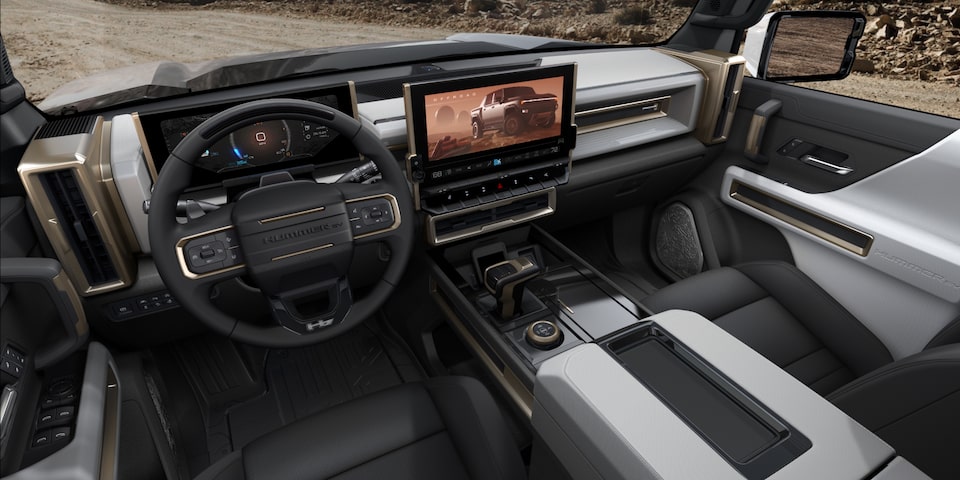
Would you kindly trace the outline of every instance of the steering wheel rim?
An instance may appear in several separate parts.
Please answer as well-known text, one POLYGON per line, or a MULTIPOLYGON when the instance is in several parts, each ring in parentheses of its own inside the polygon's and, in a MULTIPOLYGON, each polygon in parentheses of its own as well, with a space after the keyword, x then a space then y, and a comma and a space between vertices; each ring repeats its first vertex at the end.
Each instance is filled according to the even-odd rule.
MULTIPOLYGON (((154 186, 148 223, 152 254, 161 278, 182 306, 216 332, 245 343, 262 346, 286 348, 313 344, 336 336, 357 325, 376 312, 400 281, 411 253, 414 237, 413 206, 406 180, 397 162, 376 136, 355 119, 322 104, 292 99, 266 99, 238 105, 211 117, 189 133, 172 152, 163 167, 154 186), (208 148, 237 129, 259 122, 282 119, 305 121, 324 126, 349 140, 362 155, 376 164, 383 179, 374 185, 340 184, 327 185, 304 182, 288 182, 259 187, 245 193, 234 202, 185 224, 176 221, 176 206, 182 191, 188 187, 196 159, 208 148), (289 320, 281 325, 259 326, 235 319, 216 308, 210 300, 210 291, 214 285, 238 276, 261 272, 259 278, 289 283, 285 278, 273 276, 264 265, 279 271, 300 268, 299 278, 310 272, 303 267, 304 260, 329 261, 342 266, 342 256, 351 255, 353 245, 385 241, 392 253, 383 276, 363 298, 354 302, 347 291, 346 297, 332 298, 333 303, 347 301, 347 309, 337 321, 324 325, 312 323, 315 328, 301 328, 289 320), (204 274, 194 274, 185 257, 192 240, 204 241, 231 228, 239 230, 241 250, 263 248, 234 223, 251 216, 274 215, 267 221, 295 216, 322 210, 327 216, 313 227, 291 231, 314 233, 328 228, 338 240, 296 253, 296 258, 286 260, 283 254, 261 265, 244 256, 244 264, 204 274), (353 227, 360 228, 352 214, 338 213, 340 208, 356 210, 372 201, 391 205, 393 222, 387 229, 378 226, 362 235, 352 235, 353 227), (311 203, 315 197, 319 207, 291 212, 283 211, 298 208, 285 203, 311 203), (271 204, 274 213, 266 214, 259 211, 264 204, 271 204), (340 227, 346 218, 346 232, 340 227)), ((275 318, 279 314, 277 298, 269 297, 275 318)), ((286 240, 292 234, 283 233, 272 236, 286 240)), ((340 283, 328 288, 339 291, 345 287, 340 283)))

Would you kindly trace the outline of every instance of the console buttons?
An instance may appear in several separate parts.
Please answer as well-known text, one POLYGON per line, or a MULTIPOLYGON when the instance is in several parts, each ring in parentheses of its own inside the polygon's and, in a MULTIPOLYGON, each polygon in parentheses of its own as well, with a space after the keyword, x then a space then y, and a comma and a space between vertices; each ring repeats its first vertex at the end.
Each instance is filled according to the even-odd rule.
POLYGON ((57 443, 64 442, 69 440, 71 435, 71 429, 68 427, 59 427, 51 430, 49 434, 51 443, 57 443))
POLYGON ((46 410, 41 412, 37 421, 37 428, 48 426, 56 420, 57 410, 46 410))
POLYGON ((526 341, 532 346, 539 349, 546 350, 552 349, 561 344, 563 340, 563 336, 561 331, 557 325, 550 321, 544 320, 540 320, 530 324, 526 330, 525 335, 526 341))
POLYGON ((47 445, 50 443, 50 432, 44 431, 45 432, 40 432, 35 435, 31 443, 32 447, 39 447, 47 445))
POLYGON ((16 363, 24 366, 26 358, 24 354, 15 348, 9 345, 3 348, 2 356, 3 358, 11 360, 16 363))
POLYGON ((54 423, 57 424, 65 424, 69 423, 73 420, 75 413, 75 407, 71 406, 64 406, 66 407, 61 407, 56 410, 55 420, 54 423))
POLYGON ((0 360, 0 370, 14 377, 19 378, 23 371, 22 365, 17 364, 9 359, 3 358, 5 359, 0 360))
POLYGON ((41 408, 46 409, 62 405, 71 404, 75 402, 76 398, 76 394, 72 393, 70 393, 60 396, 48 396, 44 397, 41 401, 41 408))

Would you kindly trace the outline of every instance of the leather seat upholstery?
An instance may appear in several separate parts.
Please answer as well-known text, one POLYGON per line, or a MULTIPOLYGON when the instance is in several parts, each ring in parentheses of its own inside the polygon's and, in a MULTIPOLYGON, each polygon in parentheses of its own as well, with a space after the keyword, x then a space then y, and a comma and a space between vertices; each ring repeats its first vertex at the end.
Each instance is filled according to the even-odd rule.
POLYGON ((664 288, 642 301, 654 314, 670 309, 680 309, 694 311, 712 321, 822 395, 833 391, 860 376, 892 361, 889 351, 865 326, 808 277, 793 266, 782 262, 756 262, 733 267, 726 267, 702 273, 664 288))
POLYGON ((712 270, 680 281, 653 294, 642 302, 655 313, 671 309, 691 310, 709 319, 816 391, 887 442, 901 455, 933 478, 960 478, 960 365, 960 342, 960 323, 960 319, 951 323, 930 341, 923 352, 895 361, 879 339, 834 299, 794 266, 781 262, 756 262, 712 270))
POLYGON ((516 446, 489 392, 476 380, 463 377, 442 377, 419 383, 404 384, 339 405, 288 425, 264 436, 215 463, 197 478, 206 480, 247 479, 397 479, 493 479, 516 480, 526 478, 525 470, 516 446))

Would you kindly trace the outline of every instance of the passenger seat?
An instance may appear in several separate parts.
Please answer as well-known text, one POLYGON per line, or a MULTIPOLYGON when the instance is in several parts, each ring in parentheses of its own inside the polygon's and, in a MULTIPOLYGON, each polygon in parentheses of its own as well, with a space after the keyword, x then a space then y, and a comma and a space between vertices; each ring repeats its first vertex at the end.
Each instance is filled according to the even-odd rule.
POLYGON ((880 340, 824 290, 794 266, 781 262, 755 262, 711 270, 677 282, 647 297, 642 303, 654 313, 675 309, 694 311, 711 320, 829 400, 890 444, 903 456, 934 478, 960 478, 960 375, 960 318, 956 319, 928 343, 923 352, 895 361, 880 340))

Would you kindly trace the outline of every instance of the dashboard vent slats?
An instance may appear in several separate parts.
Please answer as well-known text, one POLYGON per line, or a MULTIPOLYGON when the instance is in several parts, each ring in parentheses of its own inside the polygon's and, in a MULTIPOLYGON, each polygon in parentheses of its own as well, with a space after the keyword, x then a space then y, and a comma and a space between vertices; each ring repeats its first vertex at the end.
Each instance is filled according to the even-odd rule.
POLYGON ((40 174, 40 178, 52 205, 59 223, 90 285, 95 286, 110 283, 119 280, 117 270, 111 261, 106 245, 94 221, 74 172, 70 170, 58 170, 40 174))
POLYGON ((438 221, 436 227, 437 236, 441 237, 462 230, 489 224, 524 213, 535 211, 549 207, 548 196, 542 195, 524 199, 516 202, 486 210, 475 211, 468 214, 438 221))
POLYGON ((37 139, 52 138, 80 134, 87 134, 92 133, 96 125, 97 117, 90 116, 70 118, 49 123, 43 126, 39 129, 35 138, 37 139))

